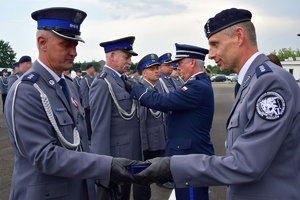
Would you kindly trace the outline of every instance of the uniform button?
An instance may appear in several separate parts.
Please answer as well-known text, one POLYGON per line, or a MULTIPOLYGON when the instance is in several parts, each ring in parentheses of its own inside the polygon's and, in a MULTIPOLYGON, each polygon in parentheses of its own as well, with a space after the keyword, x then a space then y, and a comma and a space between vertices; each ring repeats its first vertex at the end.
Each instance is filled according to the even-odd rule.
POLYGON ((187 186, 190 184, 187 182, 184 184, 187 186))
POLYGON ((181 148, 179 147, 181 146, 177 146, 177 149, 181 148))
POLYGON ((46 196, 49 196, 49 193, 47 192, 46 191, 44 195, 46 196))
POLYGON ((172 111, 170 111, 170 114, 172 114, 172 111))
POLYGON ((66 123, 66 120, 64 120, 64 123, 66 123))

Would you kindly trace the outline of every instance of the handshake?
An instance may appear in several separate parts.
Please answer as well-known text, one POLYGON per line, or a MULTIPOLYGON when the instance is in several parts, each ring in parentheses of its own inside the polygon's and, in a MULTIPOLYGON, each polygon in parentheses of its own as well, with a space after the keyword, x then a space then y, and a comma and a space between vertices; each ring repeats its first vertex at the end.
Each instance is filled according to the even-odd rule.
POLYGON ((154 183, 158 183, 162 184, 171 180, 172 176, 170 168, 170 161, 171 157, 159 157, 145 161, 137 161, 131 160, 124 158, 113 158, 111 168, 111 182, 115 184, 119 184, 120 185, 133 183, 146 186, 154 183), (138 173, 131 172, 128 170, 134 166, 138 168, 138 167, 144 165, 150 165, 146 169, 138 173))

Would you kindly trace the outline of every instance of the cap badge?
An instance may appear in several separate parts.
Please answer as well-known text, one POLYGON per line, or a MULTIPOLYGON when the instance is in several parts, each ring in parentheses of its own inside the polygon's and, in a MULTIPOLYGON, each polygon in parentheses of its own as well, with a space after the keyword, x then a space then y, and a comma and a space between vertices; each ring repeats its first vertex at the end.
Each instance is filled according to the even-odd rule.
POLYGON ((54 80, 50 79, 49 82, 50 85, 54 85, 55 84, 54 80))
POLYGON ((76 12, 76 13, 73 20, 74 23, 80 23, 83 16, 82 12, 76 12))
POLYGON ((210 21, 208 20, 206 24, 207 26, 207 32, 206 30, 207 34, 210 34, 210 26, 209 25, 210 21))

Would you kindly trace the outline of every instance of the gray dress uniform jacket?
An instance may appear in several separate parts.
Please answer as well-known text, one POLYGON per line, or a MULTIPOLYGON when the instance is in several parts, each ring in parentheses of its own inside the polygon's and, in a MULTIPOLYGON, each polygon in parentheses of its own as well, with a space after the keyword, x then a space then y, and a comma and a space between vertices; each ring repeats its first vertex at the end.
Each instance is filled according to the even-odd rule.
POLYGON ((23 72, 21 71, 19 71, 15 73, 10 75, 8 78, 8 86, 7 90, 9 91, 14 82, 23 75, 23 72))
POLYGON ((0 90, 1 94, 7 94, 8 88, 7 90, 8 84, 8 77, 1 76, 0 79, 0 90))
POLYGON ((109 155, 115 157, 122 157, 137 160, 142 160, 141 139, 139 129, 139 124, 136 111, 131 119, 127 120, 122 117, 121 116, 109 90, 108 83, 104 80, 106 79, 111 85, 112 90, 120 107, 128 113, 130 113, 133 101, 130 97, 130 95, 125 89, 125 84, 121 78, 111 69, 105 66, 102 73, 99 74, 95 79, 91 87, 90 94, 90 103, 92 112, 91 113, 91 121, 92 131, 91 148, 96 154, 109 155))
POLYGON ((80 88, 82 101, 82 105, 85 109, 86 108, 90 107, 90 97, 89 93, 92 83, 94 79, 94 77, 92 77, 87 74, 81 79, 80 86, 80 88))
MULTIPOLYGON (((144 151, 146 150, 151 151, 164 150, 166 145, 166 137, 164 121, 164 113, 159 111, 158 111, 139 105, 140 126, 140 130, 142 138, 142 150, 144 151)), ((143 78, 142 77, 141 83, 147 88, 159 91, 157 90, 155 85, 155 88, 148 82, 143 78)))
POLYGON ((111 157, 98 155, 91 153, 88 143, 84 118, 84 112, 79 103, 79 99, 73 85, 72 81, 66 78, 66 82, 71 100, 69 104, 59 85, 48 71, 36 61, 30 70, 24 74, 22 80, 18 79, 9 92, 7 98, 5 118, 14 152, 14 169, 13 173, 10 197, 11 200, 51 199, 70 200, 80 200, 87 199, 91 200, 96 198, 94 180, 99 180, 103 185, 107 186, 110 180, 111 157), (54 117, 60 131, 67 141, 73 142, 73 129, 76 125, 80 133, 81 143, 84 152, 69 150, 63 147, 47 116, 38 91, 33 85, 35 82, 47 96, 49 100, 54 117), (14 95, 16 87, 21 80, 16 93, 16 97, 14 100, 14 95), (11 109, 13 101, 15 101, 14 109, 11 109), (15 135, 13 130, 15 127, 15 135))
POLYGON ((300 200, 300 195, 300 102, 300 89, 292 75, 283 69, 271 63, 265 55, 261 54, 253 61, 245 75, 243 82, 238 92, 231 112, 227 124, 227 135, 226 139, 227 143, 226 147, 227 151, 226 156, 208 156, 204 155, 176 156, 171 159, 171 169, 174 180, 177 187, 191 187, 222 185, 228 185, 227 200, 300 200))
POLYGON ((160 77, 159 82, 161 86, 163 89, 164 93, 168 93, 172 91, 176 90, 170 77, 166 76, 164 73, 160 72, 160 77))
POLYGON ((82 95, 80 90, 80 86, 81 78, 77 76, 73 79, 73 83, 75 87, 80 99, 82 99, 82 95))
POLYGON ((182 89, 180 88, 183 86, 184 82, 180 77, 176 78, 172 76, 170 78, 173 83, 174 86, 176 90, 182 89))

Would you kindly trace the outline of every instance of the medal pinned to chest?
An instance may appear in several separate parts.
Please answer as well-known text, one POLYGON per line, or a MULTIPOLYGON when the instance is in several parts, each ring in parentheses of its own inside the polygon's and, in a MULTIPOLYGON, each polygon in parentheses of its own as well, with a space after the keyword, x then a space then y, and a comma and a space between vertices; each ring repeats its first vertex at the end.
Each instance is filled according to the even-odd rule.
POLYGON ((71 97, 71 101, 74 106, 76 107, 77 111, 77 118, 80 118, 82 114, 81 113, 78 102, 76 101, 74 97, 71 97))

